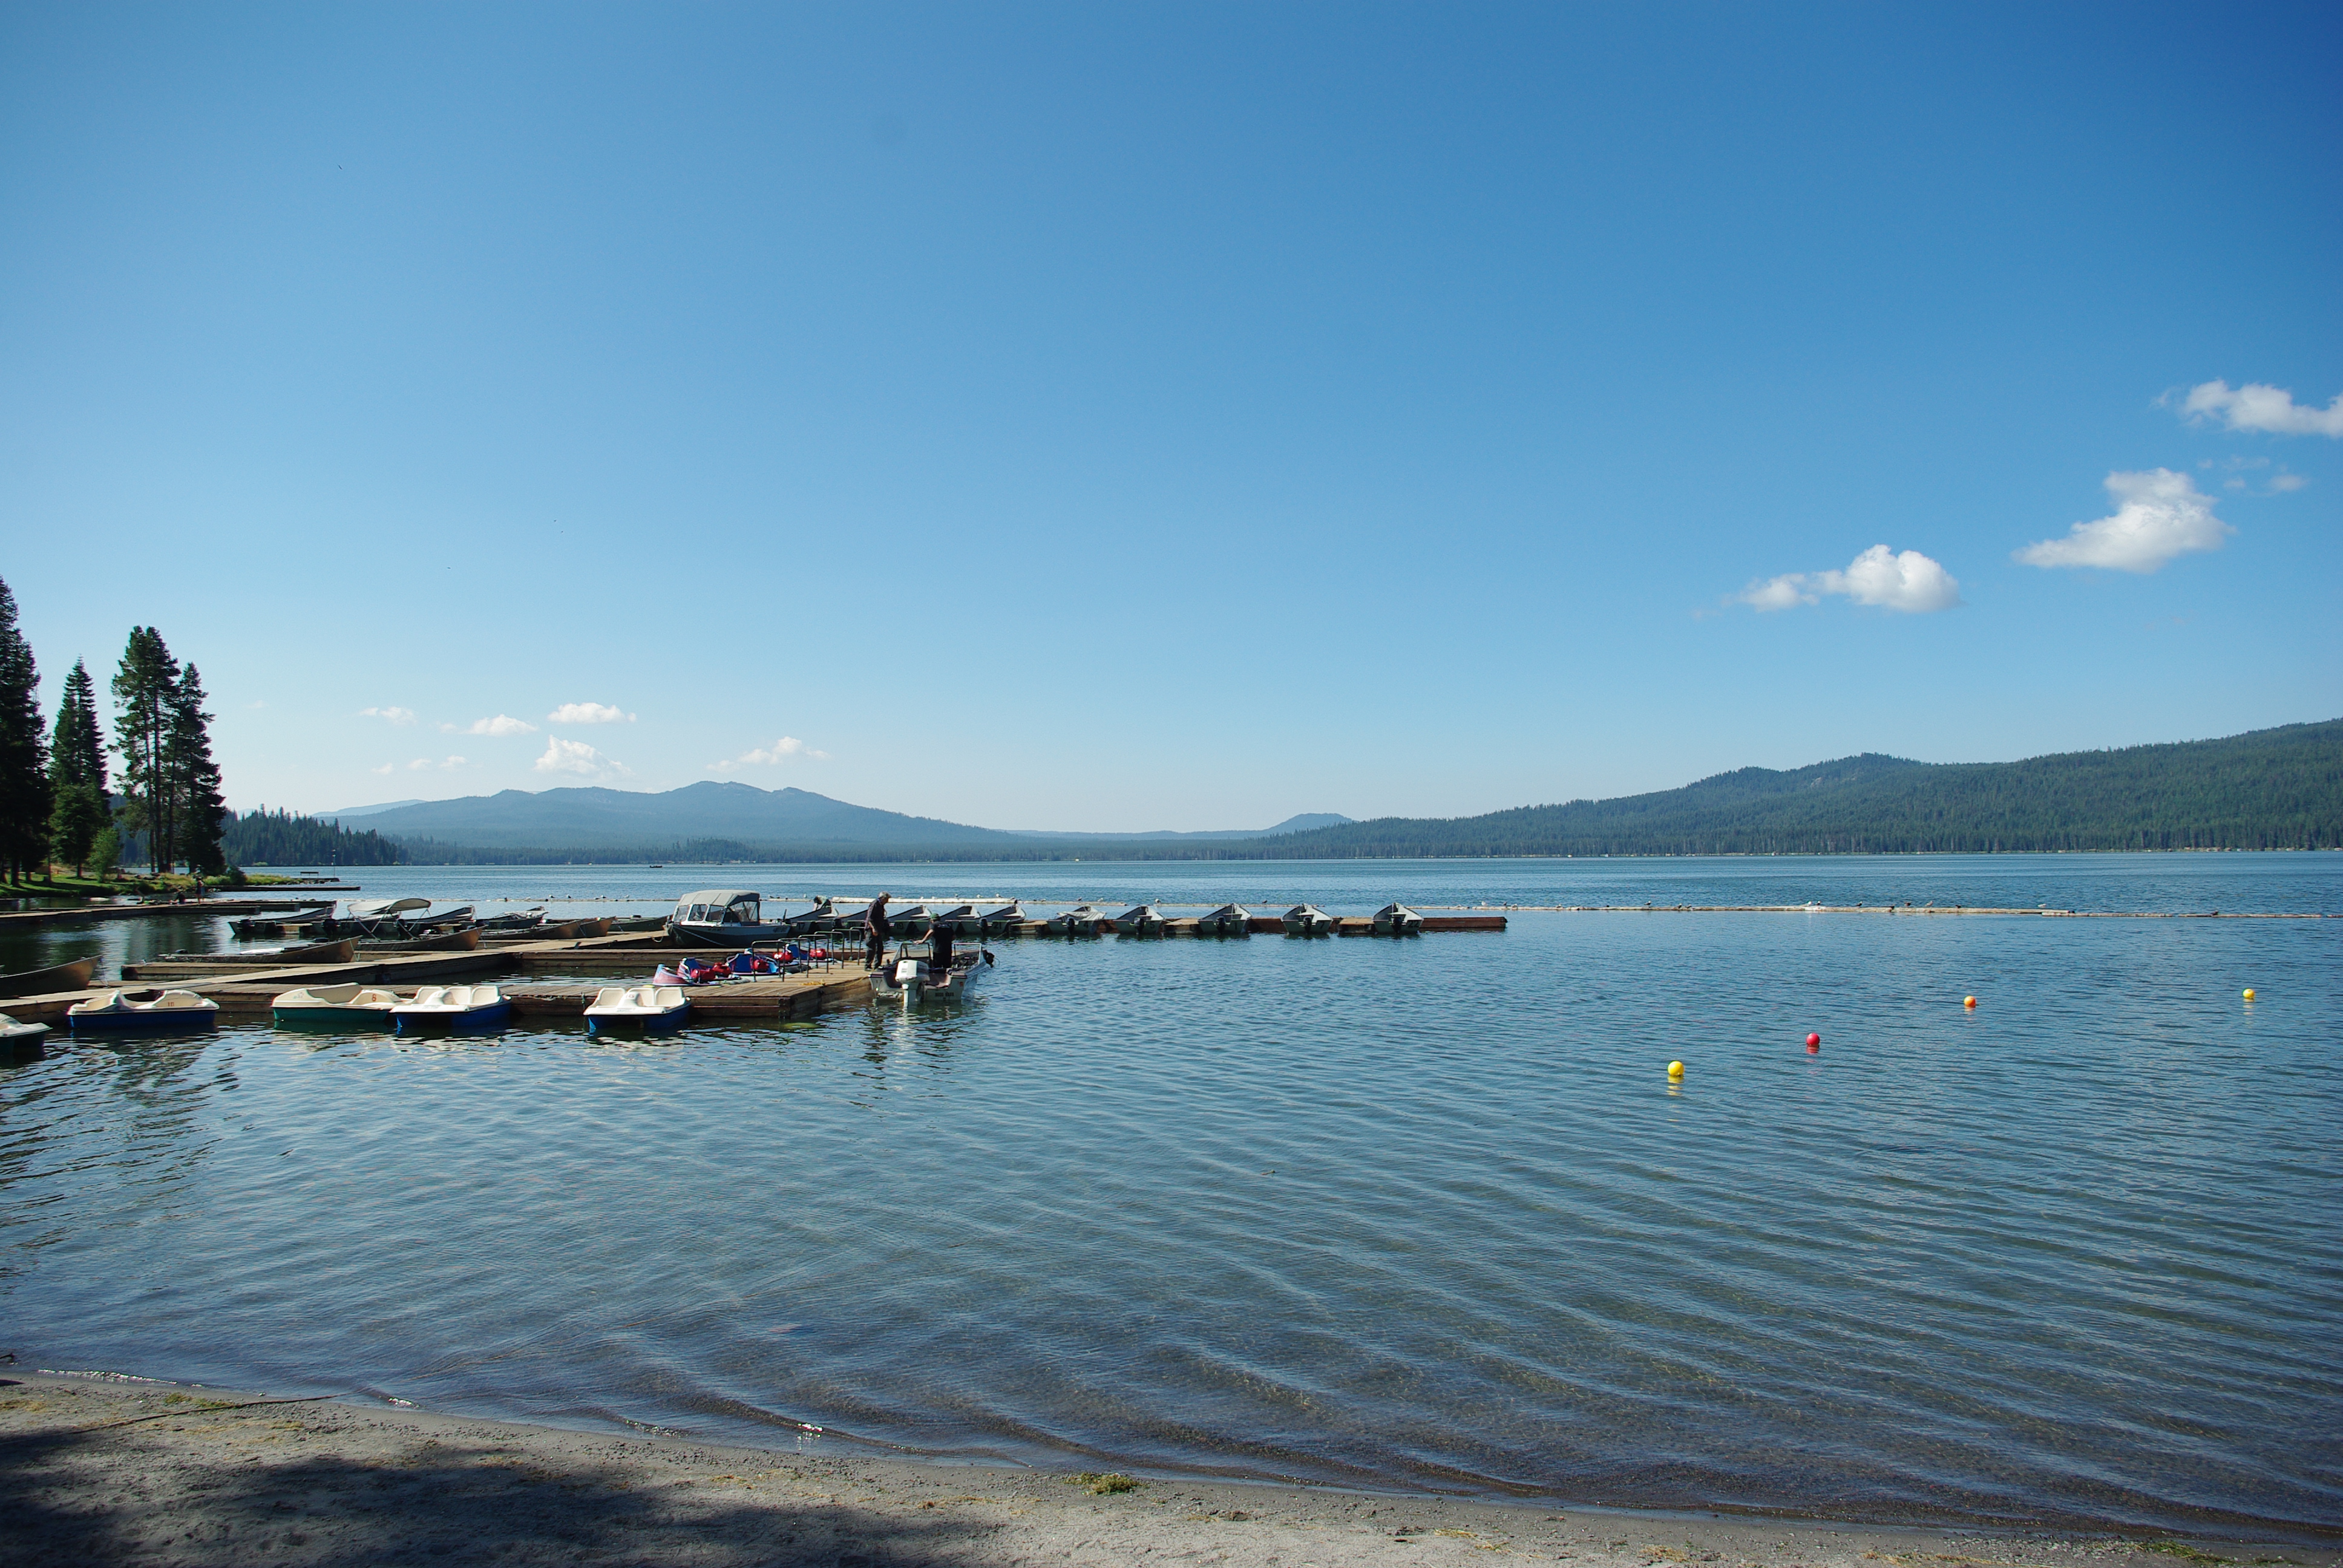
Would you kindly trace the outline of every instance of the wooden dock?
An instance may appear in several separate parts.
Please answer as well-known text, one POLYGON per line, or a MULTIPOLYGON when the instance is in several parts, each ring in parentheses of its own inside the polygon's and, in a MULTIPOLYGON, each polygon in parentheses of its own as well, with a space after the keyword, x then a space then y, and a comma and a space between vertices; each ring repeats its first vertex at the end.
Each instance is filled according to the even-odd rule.
POLYGON ((210 917, 247 915, 275 910, 295 910, 316 907, 321 900, 314 899, 233 899, 207 898, 201 900, 127 904, 106 903, 39 910, 0 912, 0 930, 54 924, 85 924, 97 921, 190 916, 210 917))

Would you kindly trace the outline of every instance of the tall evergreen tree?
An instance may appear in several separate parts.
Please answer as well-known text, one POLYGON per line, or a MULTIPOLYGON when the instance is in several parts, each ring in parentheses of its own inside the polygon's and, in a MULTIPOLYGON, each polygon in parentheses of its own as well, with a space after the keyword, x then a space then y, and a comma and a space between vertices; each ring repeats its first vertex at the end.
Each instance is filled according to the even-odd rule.
POLYGON ((54 789, 71 784, 90 783, 102 797, 108 788, 106 747, 94 685, 84 662, 78 658, 66 678, 51 739, 50 775, 54 789))
POLYGON ((222 789, 222 776, 211 751, 207 726, 213 715, 203 710, 206 695, 196 665, 188 664, 174 688, 171 720, 165 745, 165 773, 177 855, 194 874, 216 874, 227 869, 222 849, 222 823, 227 813, 222 789))
POLYGON ((157 873, 167 869, 175 857, 175 827, 166 756, 177 700, 180 669, 156 628, 134 628, 111 686, 116 707, 116 749, 123 756, 121 782, 126 799, 123 814, 127 828, 147 835, 150 862, 157 873))
POLYGON ((45 739, 38 709, 36 668, 33 653, 19 631, 17 606, 5 582, 0 582, 0 869, 21 880, 45 860, 49 811, 45 739))

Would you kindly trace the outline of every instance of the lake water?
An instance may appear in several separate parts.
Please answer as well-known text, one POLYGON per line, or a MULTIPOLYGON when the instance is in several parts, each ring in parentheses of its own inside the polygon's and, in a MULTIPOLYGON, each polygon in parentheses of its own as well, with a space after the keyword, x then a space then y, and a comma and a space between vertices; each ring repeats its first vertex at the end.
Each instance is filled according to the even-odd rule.
MULTIPOLYGON (((286 1035, 247 1026, 194 1040, 76 1046, 0 1072, 0 1312, 24 1364, 119 1371, 572 1423, 620 1422, 784 1446, 1476 1493, 1630 1507, 1781 1510, 1837 1517, 2305 1534, 2343 1521, 2343 922, 1516 912, 1507 933, 1368 940, 1002 942, 981 999, 951 1013, 841 1012, 802 1026, 695 1030, 669 1044, 602 1043, 569 1029, 448 1042, 286 1035)), ((412 868, 359 873, 368 892, 658 908, 689 887, 1115 900, 1444 904, 1919 902, 2177 910, 2343 910, 2343 855, 747 868, 412 868)), ((0 963, 227 943, 213 920, 13 939, 0 963)))

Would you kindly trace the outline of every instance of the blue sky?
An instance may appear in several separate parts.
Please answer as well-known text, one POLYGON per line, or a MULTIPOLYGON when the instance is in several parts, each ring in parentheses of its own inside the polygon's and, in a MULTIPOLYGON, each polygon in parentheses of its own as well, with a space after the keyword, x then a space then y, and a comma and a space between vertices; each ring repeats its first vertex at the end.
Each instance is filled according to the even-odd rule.
POLYGON ((1256 826, 1300 810, 1443 815, 1673 786, 1716 770, 1877 750, 1956 761, 2213 735, 2343 714, 2343 15, 2330 6, 705 6, 9 7, 0 16, 0 560, 49 686, 79 657, 104 678, 138 622, 204 669, 233 801, 313 809, 593 781, 651 789, 721 777, 998 826, 1107 829, 1256 826))

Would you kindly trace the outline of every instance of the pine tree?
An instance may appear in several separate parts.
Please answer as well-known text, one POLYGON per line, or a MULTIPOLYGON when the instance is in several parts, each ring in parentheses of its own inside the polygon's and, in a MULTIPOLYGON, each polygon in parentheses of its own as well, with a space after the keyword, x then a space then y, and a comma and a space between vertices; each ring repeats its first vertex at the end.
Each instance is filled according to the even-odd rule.
POLYGON ((21 880, 45 860, 50 810, 45 739, 38 709, 37 673, 33 653, 19 631, 16 602, 5 582, 0 582, 0 869, 21 880))
POLYGON ((103 797, 108 786, 106 748, 94 686, 84 662, 77 659, 66 678, 51 740, 50 772, 53 788, 61 789, 69 784, 89 783, 103 797))
POLYGON ((213 715, 203 710, 206 697, 196 666, 189 663, 174 688, 170 724, 166 739, 164 769, 178 858, 184 859, 191 874, 216 874, 226 869, 221 844, 223 820, 227 813, 222 791, 222 776, 212 753, 206 727, 213 715))
POLYGON ((155 628, 134 628, 111 687, 116 708, 116 747, 124 759, 121 781, 126 799, 123 816, 128 829, 147 835, 150 862, 157 874, 167 869, 175 858, 176 836, 166 758, 180 676, 177 663, 155 628))

